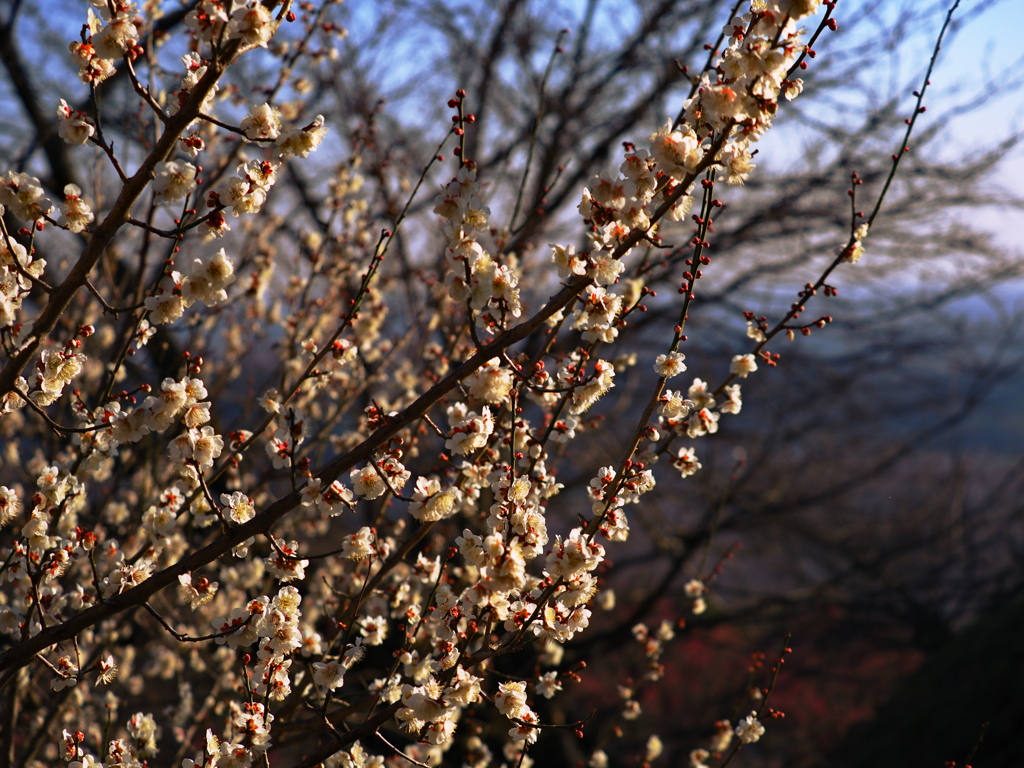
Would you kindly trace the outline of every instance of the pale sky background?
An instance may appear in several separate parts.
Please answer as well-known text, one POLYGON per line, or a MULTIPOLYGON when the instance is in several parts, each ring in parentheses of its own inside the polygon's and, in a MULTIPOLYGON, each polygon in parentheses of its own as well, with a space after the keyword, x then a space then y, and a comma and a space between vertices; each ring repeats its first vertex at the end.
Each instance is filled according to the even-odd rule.
MULTIPOLYGON (((943 109, 947 99, 952 104, 968 99, 981 88, 984 81, 996 79, 1001 71, 1016 64, 1016 78, 1024 77, 1024 0, 1007 0, 978 18, 968 22, 952 44, 942 51, 939 65, 933 78, 934 100, 929 100, 938 109, 943 109), (953 95, 954 85, 966 78, 967 85, 973 85, 974 91, 953 95)), ((983 110, 956 125, 954 137, 965 148, 994 142, 1015 132, 1024 132, 1024 88, 994 100, 983 110)), ((1024 259, 1024 211, 1004 210, 984 213, 980 222, 992 231, 994 240, 1024 259)), ((1024 149, 1018 147, 1007 159, 993 180, 993 184, 1024 197, 1024 149)), ((1019 282, 1001 292, 1006 296, 1024 300, 1024 283, 1019 282)), ((977 0, 961 2, 961 10, 968 11, 977 0)))
MULTIPOLYGON (((962 0, 956 16, 960 31, 943 49, 926 102, 931 112, 919 124, 926 128, 930 115, 947 114, 989 88, 989 83, 1000 82, 999 73, 1016 64, 1016 78, 1024 79, 1024 0, 962 0)), ((948 154, 953 158, 980 146, 992 145, 1015 131, 1024 131, 1024 88, 994 99, 983 109, 953 123, 948 154)), ((918 33, 895 63, 887 58, 884 70, 873 73, 883 97, 905 91, 905 83, 918 80, 928 59, 940 19, 936 18, 931 29, 913 30, 918 33)), ((1024 212, 992 211, 982 219, 998 242, 1024 255, 1024 212)), ((786 133, 784 118, 778 128, 763 139, 761 162, 774 163, 798 162, 802 146, 786 133)), ((67 12, 77 4, 66 0, 36 0, 34 7, 67 25, 67 34, 74 38, 83 23, 88 2, 80 0, 81 16, 67 12)), ((991 181, 1024 197, 1024 149, 1013 152, 991 181)), ((598 14, 601 36, 615 35, 624 14, 630 14, 634 3, 620 0, 602 0, 598 14)), ((584 0, 549 0, 553 39, 559 25, 580 12, 584 0)), ((882 14, 897 17, 905 10, 943 5, 935 0, 885 0, 881 4, 882 14)), ((843 44, 843 27, 860 6, 859 0, 840 0, 835 13, 841 27, 834 43, 843 44)), ((375 6, 370 0, 346 0, 346 11, 354 14, 356 26, 365 18, 365 11, 375 6)), ((29 57, 34 46, 30 38, 22 42, 29 57)), ((80 86, 74 84, 68 97, 79 96, 80 86)), ((168 9, 180 5, 174 0, 161 4, 168 9)), ((491 4, 490 0, 474 0, 482 6, 491 4)), ((388 62, 388 69, 396 72, 394 60, 388 62)), ((416 30, 410 30, 409 40, 417 38, 416 30)))

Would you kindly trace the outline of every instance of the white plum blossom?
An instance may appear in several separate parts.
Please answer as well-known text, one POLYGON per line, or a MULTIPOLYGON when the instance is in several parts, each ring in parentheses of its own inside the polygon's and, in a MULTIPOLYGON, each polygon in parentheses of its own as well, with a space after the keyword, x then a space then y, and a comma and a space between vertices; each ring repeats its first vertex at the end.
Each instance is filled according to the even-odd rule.
MULTIPOLYGON (((158 325, 173 322, 183 316, 186 305, 184 300, 179 291, 172 291, 145 298, 144 304, 149 313, 149 319, 154 325, 158 325)), ((171 279, 180 278, 180 273, 172 273, 171 279)))
MULTIPOLYGON (((192 51, 182 56, 181 60, 186 71, 178 90, 172 94, 167 110, 174 115, 188 100, 192 92, 199 84, 208 71, 208 67, 200 53, 192 51)), ((218 89, 215 84, 205 94, 199 109, 207 113, 212 110, 218 89)), ((192 128, 198 124, 195 120, 187 127, 192 128)))
POLYGON ((658 186, 656 174, 655 161, 646 150, 641 149, 627 155, 619 169, 623 176, 631 182, 632 198, 643 204, 649 203, 653 198, 658 186))
POLYGON ((359 529, 356 533, 344 537, 342 541, 342 556, 347 559, 352 560, 361 560, 373 555, 375 551, 374 546, 376 537, 372 530, 368 527, 364 527, 359 529))
POLYGON ((585 296, 581 298, 581 304, 574 313, 572 319, 572 328, 584 331, 582 338, 586 341, 594 341, 613 342, 618 335, 618 331, 614 324, 621 309, 621 297, 598 286, 587 286, 585 296))
POLYGON ((513 681, 499 684, 499 690, 494 697, 494 703, 500 713, 509 718, 519 718, 526 705, 526 683, 513 681))
POLYGON ((270 555, 265 561, 267 571, 280 581, 286 583, 293 581, 302 581, 305 577, 305 569, 309 564, 309 560, 299 558, 296 554, 299 550, 299 543, 295 540, 288 542, 277 542, 270 555))
POLYGON ((387 486, 380 474, 373 465, 367 465, 362 468, 355 468, 350 472, 353 494, 372 500, 378 498, 387 491, 387 486))
POLYGON ((193 158, 197 157, 199 153, 205 149, 205 142, 198 132, 194 132, 186 136, 183 136, 179 141, 179 146, 182 152, 193 158))
POLYGON ((513 386, 514 376, 510 369, 501 366, 501 358, 495 357, 490 360, 465 379, 465 384, 470 394, 474 399, 490 404, 499 404, 505 401, 513 386))
POLYGON ((719 410, 723 413, 732 414, 737 414, 741 411, 742 405, 742 398, 740 384, 733 384, 725 387, 724 394, 724 399, 719 406, 719 410))
POLYGON ((366 645, 375 646, 382 644, 386 638, 388 633, 389 623, 386 616, 367 616, 361 623, 360 628, 360 632, 365 641, 366 645))
POLYGON ((620 259, 614 258, 609 253, 595 253, 590 258, 586 273, 593 278, 598 285, 605 286, 614 284, 627 266, 620 259))
POLYGON ((340 660, 335 660, 328 662, 313 662, 314 675, 313 678, 315 684, 320 688, 325 688, 331 691, 335 690, 343 685, 346 669, 340 660))
POLYGON ((748 744, 758 741, 764 733, 765 729, 758 719, 756 712, 752 712, 740 721, 735 728, 735 734, 743 743, 748 744))
POLYGON ((215 433, 214 429, 208 425, 200 428, 192 428, 172 440, 168 451, 168 455, 174 463, 190 467, 194 465, 200 469, 208 469, 212 468, 214 460, 220 456, 224 446, 223 438, 215 433))
POLYGON ((108 78, 115 72, 116 68, 111 60, 99 56, 92 42, 83 43, 73 40, 68 47, 75 62, 79 67, 79 79, 86 84, 97 84, 108 78))
POLYGON ((593 200, 601 207, 605 209, 617 209, 622 207, 626 201, 625 185, 616 179, 611 179, 601 176, 594 176, 589 187, 589 193, 593 200))
POLYGON ((58 129, 60 137, 66 142, 73 145, 83 145, 96 134, 96 129, 94 124, 87 114, 71 108, 64 99, 61 99, 57 112, 59 123, 58 129))
POLYGON ((691 476, 697 472, 702 466, 698 460, 695 452, 692 447, 683 447, 678 450, 675 457, 672 460, 672 464, 679 469, 682 477, 685 478, 691 476))
POLYGON ((751 373, 757 371, 758 368, 754 354, 743 354, 734 356, 730 365, 730 372, 739 378, 745 378, 751 373))
POLYGON ((225 26, 229 20, 228 14, 224 4, 218 0, 199 0, 195 8, 185 16, 185 26, 194 31, 199 39, 209 44, 220 37, 225 26))
POLYGON ((58 675, 51 683, 51 688, 55 691, 59 691, 76 685, 78 681, 79 667, 73 662, 69 656, 64 656, 57 660, 56 668, 58 675))
POLYGON ((239 39, 247 45, 266 48, 274 32, 273 20, 269 10, 259 2, 253 2, 251 0, 232 13, 228 27, 229 31, 229 39, 239 39))
POLYGON ((252 215, 260 212, 270 189, 276 181, 280 164, 267 161, 253 161, 238 165, 236 175, 228 177, 214 188, 208 196, 208 203, 211 207, 222 206, 231 208, 234 218, 244 214, 252 215))
POLYGON ((447 518, 456 512, 462 497, 462 491, 453 485, 443 489, 437 477, 426 478, 421 476, 417 480, 412 502, 409 506, 409 512, 416 519, 422 522, 431 522, 447 518))
POLYGON ((311 152, 317 148, 323 140, 328 130, 323 115, 318 115, 311 123, 301 128, 291 128, 284 131, 277 137, 275 144, 278 150, 277 154, 279 158, 285 158, 293 155, 302 158, 307 158, 311 152))
POLYGON ((198 299, 208 306, 213 306, 227 300, 227 294, 224 289, 235 280, 234 265, 222 248, 211 256, 205 257, 198 257, 192 260, 190 271, 182 286, 182 297, 187 306, 198 299))
POLYGON ((615 369, 613 364, 605 360, 598 360, 594 367, 594 375, 582 386, 574 390, 570 401, 569 410, 571 414, 578 415, 585 412, 614 386, 615 369))
POLYGON ((226 517, 233 522, 237 524, 241 524, 246 522, 255 516, 255 509, 253 500, 241 492, 236 491, 230 494, 222 494, 220 499, 226 510, 226 517))
POLYGON ((120 11, 112 16, 99 32, 93 35, 92 42, 97 56, 104 59, 117 59, 122 57, 138 44, 139 30, 135 21, 140 21, 133 11, 120 11))
POLYGON ((686 365, 684 364, 685 354, 677 352, 671 352, 669 353, 660 355, 656 358, 654 368, 655 372, 661 377, 668 378, 675 376, 686 370, 686 365))
POLYGON ((166 429, 172 424, 183 409, 195 401, 194 395, 198 394, 187 378, 177 382, 170 378, 165 378, 161 384, 159 393, 146 398, 140 410, 144 412, 147 419, 147 426, 154 431, 162 431, 166 429))
POLYGON ((564 280, 574 276, 581 276, 587 274, 587 262, 576 254, 575 246, 571 245, 563 246, 553 243, 549 245, 553 249, 552 260, 557 269, 559 277, 564 280))
POLYGON ((63 223, 70 232, 81 233, 94 219, 94 214, 89 206, 82 198, 82 191, 76 184, 69 184, 64 187, 64 200, 60 207, 63 215, 63 223))
POLYGON ((133 715, 129 720, 127 726, 128 732, 139 746, 139 752, 140 756, 153 757, 157 752, 157 742, 162 734, 162 730, 156 723, 152 714, 139 712, 133 715))
POLYGON ((521 714, 519 719, 523 721, 509 730, 508 733, 514 744, 522 744, 527 745, 536 743, 539 733, 539 728, 534 727, 529 723, 538 723, 539 719, 535 713, 531 710, 525 709, 521 714))
POLYGON ((197 168, 192 164, 182 161, 158 162, 155 168, 155 177, 153 182, 154 198, 157 203, 175 202, 183 199, 194 191, 197 186, 196 178, 197 168))
POLYGON ((242 214, 254 214, 259 212, 266 200, 266 190, 238 176, 233 176, 228 178, 211 193, 211 202, 215 205, 220 204, 231 208, 233 216, 237 217, 242 214))
POLYGON ((266 103, 252 107, 247 115, 241 122, 240 126, 247 139, 254 141, 259 140, 274 140, 280 135, 281 127, 280 112, 269 104, 266 103))
POLYGON ((659 167, 677 179, 682 179, 686 174, 695 172, 703 157, 696 134, 686 125, 673 128, 671 121, 667 121, 659 130, 650 136, 651 154, 659 167))
POLYGON ((651 735, 647 741, 645 749, 645 761, 650 762, 656 760, 663 753, 664 747, 663 743, 657 735, 651 735))
POLYGON ((448 409, 448 418, 451 425, 451 433, 445 444, 446 448, 460 455, 468 455, 486 446, 489 439, 494 429, 493 419, 489 407, 484 406, 479 413, 467 410, 464 406, 454 406, 448 409))
POLYGON ((149 578, 155 567, 153 563, 143 560, 132 563, 123 563, 102 581, 101 590, 105 598, 109 598, 115 595, 126 591, 140 584, 149 578))
POLYGON ((698 409, 707 408, 713 408, 717 402, 710 391, 708 383, 699 378, 695 378, 688 390, 687 395, 687 399, 693 402, 693 407, 698 409))
POLYGON ((0 486, 0 529, 13 520, 21 513, 22 505, 17 490, 4 486, 0 486))
POLYGON ((282 435, 283 430, 278 430, 268 442, 265 449, 272 461, 273 469, 280 469, 291 466, 291 451, 289 442, 286 434, 282 435))
POLYGON ((756 166, 752 161, 752 154, 744 147, 729 147, 721 153, 719 160, 723 168, 722 176, 725 182, 730 185, 743 185, 756 166))
POLYGON ((719 425, 720 414, 707 408, 702 408, 690 414, 686 422, 687 426, 686 432, 690 439, 709 434, 713 434, 718 431, 719 425))
POLYGON ((335 479, 324 491, 321 478, 312 478, 302 490, 302 505, 308 507, 316 507, 322 515, 333 517, 342 513, 351 505, 353 498, 353 492, 339 481, 335 479))
POLYGON ((685 416, 694 405, 691 401, 690 403, 681 392, 667 389, 662 394, 660 399, 659 412, 664 419, 673 420, 685 416))
POLYGON ((704 88, 701 92, 700 103, 703 109, 702 118, 715 127, 720 128, 732 121, 740 122, 748 117, 748 103, 741 90, 730 84, 718 83, 704 88))
POLYGON ((192 611, 211 601, 215 596, 219 588, 219 583, 209 581, 205 576, 194 579, 191 573, 179 574, 178 596, 181 601, 189 604, 192 611))
POLYGON ((33 380, 33 388, 29 395, 31 400, 37 405, 48 405, 56 402, 63 392, 65 386, 80 374, 86 358, 81 354, 70 352, 66 349, 51 348, 43 350, 40 354, 33 380))
POLYGON ((558 673, 555 671, 550 671, 540 676, 535 686, 538 693, 548 699, 553 698, 558 691, 562 690, 562 686, 558 679, 558 673))

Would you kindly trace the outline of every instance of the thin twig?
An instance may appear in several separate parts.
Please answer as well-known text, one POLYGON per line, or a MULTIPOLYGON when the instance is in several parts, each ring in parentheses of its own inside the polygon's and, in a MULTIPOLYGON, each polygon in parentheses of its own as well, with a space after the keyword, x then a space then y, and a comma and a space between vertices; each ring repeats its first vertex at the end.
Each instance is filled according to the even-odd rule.
POLYGON ((509 230, 513 235, 516 231, 515 222, 518 217, 539 135, 541 123, 543 119, 546 95, 546 87, 556 59, 558 54, 562 52, 561 43, 569 31, 563 29, 558 34, 556 41, 540 84, 537 110, 534 120, 534 124, 522 177, 518 190, 515 206, 509 224, 509 230))

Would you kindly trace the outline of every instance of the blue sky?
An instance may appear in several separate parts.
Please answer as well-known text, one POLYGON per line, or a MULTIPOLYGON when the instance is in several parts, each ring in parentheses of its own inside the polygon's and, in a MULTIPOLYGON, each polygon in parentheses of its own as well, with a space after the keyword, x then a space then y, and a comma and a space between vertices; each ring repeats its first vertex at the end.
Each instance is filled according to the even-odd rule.
MULTIPOLYGON (((962 32, 943 53, 943 57, 933 78, 936 108, 942 109, 946 100, 951 104, 968 99, 984 87, 985 81, 995 79, 1002 70, 1016 65, 1016 78, 1024 78, 1024 37, 1024 0, 1006 0, 984 14, 966 24, 962 32), (959 94, 953 84, 963 81, 967 87, 959 94)), ((1014 132, 1024 132, 1024 91, 1018 90, 996 98, 984 109, 956 125, 953 138, 963 143, 965 148, 993 142, 1014 132)), ((982 221, 990 226, 996 240, 1024 258, 1024 213, 1006 210, 985 215, 982 221)), ((1019 196, 1024 194, 1024 149, 1019 147, 1008 156, 993 182, 1019 196)), ((969 0, 960 5, 965 12, 979 4, 976 0, 969 0)), ((1020 294, 1020 286, 1013 292, 1020 294)))

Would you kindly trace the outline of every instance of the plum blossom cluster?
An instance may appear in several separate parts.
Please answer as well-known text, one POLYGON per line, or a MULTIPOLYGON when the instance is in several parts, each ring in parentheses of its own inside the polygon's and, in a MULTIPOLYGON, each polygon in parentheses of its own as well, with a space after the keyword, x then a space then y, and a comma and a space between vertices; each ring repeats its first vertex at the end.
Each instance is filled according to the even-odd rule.
POLYGON ((81 373, 86 359, 85 355, 77 351, 82 344, 77 338, 63 348, 50 348, 43 351, 36 366, 35 374, 32 379, 32 389, 29 396, 36 405, 49 405, 57 401, 66 386, 81 373))
MULTIPOLYGON (((723 55, 716 82, 706 81, 684 111, 684 123, 668 125, 651 137, 651 151, 632 151, 623 162, 618 179, 598 177, 584 193, 579 211, 590 226, 588 251, 579 254, 572 246, 553 245, 552 259, 562 280, 587 279, 570 322, 583 341, 594 345, 616 341, 626 307, 637 299, 615 291, 638 234, 653 239, 658 219, 681 220, 691 209, 690 189, 700 171, 717 167, 728 183, 742 183, 752 169, 749 146, 769 127, 779 94, 794 95, 800 88, 783 80, 803 48, 798 42, 794 13, 749 15, 740 29, 730 28, 731 47, 723 55)), ((477 583, 458 594, 446 584, 437 591, 437 608, 445 613, 438 627, 435 670, 460 669, 455 644, 444 637, 467 620, 482 621, 491 613, 514 636, 527 631, 546 643, 564 644, 590 623, 589 603, 598 589, 593 573, 603 560, 603 548, 593 540, 594 532, 579 527, 550 545, 544 513, 550 494, 538 494, 531 475, 517 476, 513 465, 495 466, 489 477, 495 499, 483 531, 465 530, 457 545, 477 583), (530 575, 529 562, 546 549, 547 555, 541 577, 530 575)), ((435 210, 446 222, 449 297, 475 315, 479 328, 502 328, 510 307, 505 290, 517 282, 489 255, 474 233, 485 227, 490 212, 481 201, 472 165, 464 165, 436 200, 435 210)), ((555 376, 536 366, 528 382, 536 386, 530 396, 551 409, 569 408, 568 417, 552 418, 552 434, 573 434, 579 419, 612 385, 614 366, 599 359, 588 376, 588 351, 581 349, 567 357, 555 376)), ((546 457, 542 444, 533 440, 525 418, 506 429, 490 408, 503 402, 480 388, 480 376, 473 380, 472 396, 487 405, 457 404, 448 408, 449 430, 445 448, 458 456, 488 456, 493 437, 502 434, 535 454, 526 463, 533 468, 546 457)), ((659 427, 651 435, 699 437, 717 431, 719 413, 739 413, 742 401, 737 383, 714 393, 698 378, 685 395, 667 389, 659 399, 659 427)), ((611 541, 626 539, 629 528, 623 508, 654 487, 654 475, 646 465, 658 461, 654 448, 643 454, 647 461, 628 461, 624 469, 602 468, 590 487, 597 530, 611 541)), ((451 738, 457 718, 449 696, 440 683, 405 687, 397 719, 429 743, 444 744, 451 738)), ((418 480, 409 512, 419 521, 432 522, 448 516, 464 498, 473 498, 475 476, 464 473, 454 487, 435 477, 418 480)), ((524 683, 502 683, 493 699, 500 712, 517 722, 509 735, 514 742, 530 743, 535 737, 537 717, 527 705, 524 683)), ((657 359, 655 371, 665 379, 686 371, 682 354, 674 350, 657 359)), ((672 462, 685 478, 701 468, 693 448, 679 448, 672 462)), ((757 368, 752 356, 739 356, 731 372, 741 379, 757 368)), ((507 397, 510 377, 497 378, 501 362, 491 360, 486 373, 507 397)), ((353 478, 367 488, 378 480, 365 470, 353 470, 353 478)), ((635 716, 639 708, 630 697, 627 709, 635 716)))
MULTIPOLYGON (((710 391, 708 383, 697 377, 686 392, 665 389, 659 400, 659 429, 669 434, 695 438, 718 432, 720 414, 738 414, 742 407, 742 396, 739 384, 725 385, 718 396, 710 391)), ((691 446, 679 449, 673 461, 686 477, 696 472, 701 467, 691 446)), ((756 369, 751 354, 749 363, 756 369)))
MULTIPOLYGON (((357 496, 370 500, 376 499, 387 493, 399 493, 409 481, 411 474, 401 461, 402 454, 400 450, 394 449, 389 454, 381 455, 379 459, 361 468, 353 469, 350 476, 352 483, 352 492, 357 496)), ((422 493, 431 486, 423 482, 422 477, 417 483, 417 491, 420 495, 420 504, 424 497, 422 493)))
POLYGON ((518 277, 509 264, 501 264, 482 245, 476 234, 487 230, 490 210, 480 199, 480 185, 476 180, 475 164, 469 162, 462 165, 455 176, 436 197, 434 211, 445 220, 444 231, 446 241, 445 256, 450 270, 446 276, 446 284, 451 298, 473 315, 478 326, 491 334, 505 327, 510 318, 518 318, 522 312, 518 277))
MULTIPOLYGON (((53 210, 53 203, 45 196, 45 192, 38 179, 26 173, 17 173, 9 170, 0 180, 0 203, 16 218, 25 222, 37 222, 42 219, 53 210)), ((5 241, 5 248, 10 248, 5 241)))
MULTIPOLYGON (((751 146, 770 128, 780 98, 793 99, 802 91, 802 80, 788 78, 798 58, 807 50, 797 23, 817 10, 819 1, 759 3, 747 15, 732 19, 724 29, 729 41, 713 69, 701 76, 695 95, 685 104, 678 121, 669 121, 650 137, 650 149, 628 152, 617 177, 597 176, 584 192, 578 211, 591 225, 589 251, 578 255, 572 246, 555 246, 552 258, 561 278, 585 275, 594 280, 574 317, 574 327, 584 331, 583 340, 613 341, 617 334, 615 322, 624 305, 622 298, 606 287, 616 283, 639 232, 647 239, 657 239, 658 220, 680 221, 693 207, 690 192, 700 171, 715 169, 727 184, 742 184, 753 169, 751 146)), ((670 377, 685 370, 682 354, 674 351, 659 357, 655 367, 659 376, 670 377)), ((734 372, 742 377, 756 368, 755 364, 734 372)))
POLYGON ((655 486, 656 481, 652 471, 646 468, 643 462, 630 460, 624 472, 620 476, 612 466, 601 467, 590 482, 588 492, 592 502, 592 511, 601 522, 600 532, 613 541, 625 541, 629 535, 628 520, 623 509, 626 504, 637 503, 641 495, 652 490, 655 486))
POLYGON ((867 238, 869 227, 868 223, 863 223, 855 228, 850 243, 841 251, 840 256, 842 261, 853 264, 858 262, 863 254, 863 241, 867 238))
POLYGON ((248 46, 266 47, 273 35, 276 27, 274 20, 267 8, 260 3, 249 0, 242 2, 238 0, 200 0, 192 11, 186 16, 185 23, 194 33, 198 40, 210 46, 218 45, 225 40, 239 40, 248 46))
POLYGON ((149 318, 152 323, 158 325, 172 322, 182 317, 186 309, 198 301, 208 306, 215 306, 227 300, 226 288, 235 281, 234 265, 222 248, 213 254, 193 258, 186 274, 173 269, 167 276, 168 286, 160 286, 156 294, 145 299, 145 307, 149 312, 149 318))
POLYGON ((82 42, 71 42, 69 49, 79 66, 79 76, 84 84, 98 84, 112 75, 115 70, 115 62, 127 56, 136 57, 142 52, 139 44, 143 22, 137 4, 128 0, 90 0, 87 27, 88 32, 82 42))
MULTIPOLYGON (((739 382, 758 368, 754 354, 736 355, 721 388, 695 377, 687 389, 681 331, 653 363, 658 387, 628 452, 587 465, 577 505, 559 481, 574 472, 570 443, 597 432, 617 376, 636 363, 637 353, 610 353, 649 294, 637 256, 643 245, 661 246, 660 226, 686 219, 702 172, 741 185, 753 169, 753 144, 770 126, 780 98, 793 98, 803 85, 787 76, 804 47, 795 24, 818 7, 814 0, 763 2, 727 26, 728 44, 677 120, 652 133, 647 149, 628 145, 617 174, 594 176, 577 206, 587 234, 577 246, 551 243, 550 261, 570 298, 536 322, 547 340, 517 352, 499 342, 525 312, 518 255, 506 249, 511 234, 494 227, 475 163, 464 159, 433 201, 442 229, 445 272, 430 288, 440 308, 428 318, 421 370, 402 356, 414 342, 387 333, 387 304, 397 289, 379 270, 392 234, 375 241, 355 159, 334 174, 329 202, 306 223, 278 216, 269 193, 326 138, 325 118, 299 119, 272 99, 241 108, 238 128, 206 117, 239 92, 209 82, 216 56, 230 45, 270 56, 279 20, 256 0, 198 0, 183 17, 191 38, 180 86, 149 95, 156 122, 186 110, 189 135, 172 138, 174 152, 151 158, 152 221, 134 223, 140 239, 166 238, 169 255, 142 275, 133 301, 102 309, 115 318, 102 333, 111 361, 81 350, 97 329, 82 325, 67 344, 43 348, 0 412, 67 407, 73 427, 51 419, 54 433, 74 432, 55 460, 29 459, 32 488, 0 486, 0 524, 15 532, 1 568, 0 632, 21 642, 87 609, 125 603, 141 610, 128 629, 111 617, 65 646, 38 654, 52 691, 72 691, 90 723, 80 737, 69 714, 61 746, 72 766, 140 765, 177 751, 184 768, 268 765, 275 740, 288 745, 306 721, 330 727, 327 765, 381 768, 386 762, 344 734, 352 712, 400 735, 402 759, 439 765, 458 737, 468 766, 500 765, 477 719, 497 720, 504 764, 528 766, 546 704, 580 676, 562 661, 593 621, 595 605, 615 605, 605 582, 606 544, 628 539, 631 519, 666 463, 675 481, 702 470, 698 438, 718 432, 720 417, 743 408, 739 382), (148 685, 178 686, 176 704, 158 713, 118 714, 116 698, 84 693, 99 685, 115 685, 137 698, 148 685), (304 259, 284 275, 273 271, 280 240, 292 240, 304 259), (270 352, 251 371, 238 361, 248 333, 270 352), (500 657, 530 649, 537 655, 531 670, 505 673, 500 657), (145 660, 118 641, 129 631, 145 632, 152 651, 145 660), (233 332, 205 341, 220 314, 231 319, 233 332), (195 670, 210 673, 214 688, 192 690, 195 670), (205 363, 188 349, 201 343, 215 354, 205 363), (197 236, 229 244, 211 254, 197 236), (141 350, 157 375, 130 358, 141 350), (228 255, 236 240, 256 244, 228 255), (269 374, 275 353, 287 362, 269 374)), ((95 85, 138 58, 148 30, 135 2, 93 0, 86 35, 71 47, 83 81, 95 85)), ((12 351, 25 339, 23 310, 44 284, 45 262, 5 232, 0 242, 0 333, 12 351)), ((666 650, 680 626, 633 627, 646 671, 619 689, 622 720, 640 717, 640 686, 663 679, 666 650)), ((40 233, 54 210, 37 178, 10 171, 0 182, 0 205, 40 233)), ((60 102, 57 128, 64 142, 106 150, 100 117, 60 102)), ((60 225, 93 237, 102 229, 78 186, 67 185, 60 225)), ((764 731, 754 712, 718 740, 753 743, 764 731)), ((695 615, 705 611, 706 582, 693 578, 683 589, 695 615)), ((652 735, 643 749, 648 761, 661 756, 662 742, 652 735)), ((372 126, 361 126, 358 140, 372 149, 372 126)), ((697 749, 690 760, 698 768, 710 753, 697 749)), ((590 765, 610 764, 595 750, 590 765)))

